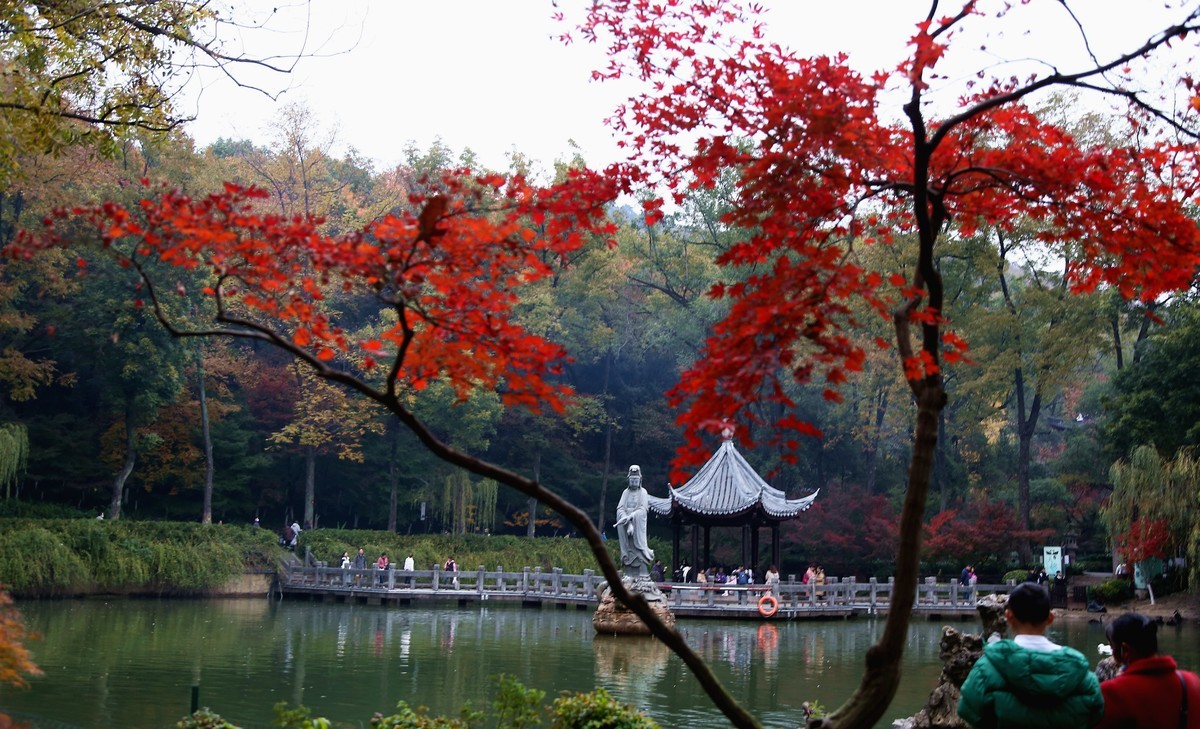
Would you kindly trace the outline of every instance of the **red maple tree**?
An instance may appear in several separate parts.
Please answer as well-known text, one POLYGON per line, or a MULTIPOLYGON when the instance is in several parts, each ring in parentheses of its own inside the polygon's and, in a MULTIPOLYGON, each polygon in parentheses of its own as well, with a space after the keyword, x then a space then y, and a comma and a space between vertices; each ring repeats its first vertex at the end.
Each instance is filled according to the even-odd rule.
MULTIPOLYGON (((738 170, 736 199, 724 222, 747 235, 720 258, 731 278, 711 294, 727 301, 729 312, 714 329, 701 356, 670 395, 688 435, 681 464, 695 464, 703 455, 703 433, 725 428, 728 420, 771 427, 774 440, 818 433, 795 415, 787 381, 825 383, 827 398, 838 399, 837 387, 863 365, 864 351, 853 339, 856 298, 893 321, 895 351, 917 408, 911 465, 899 532, 896 590, 883 634, 868 654, 862 684, 846 704, 809 726, 871 727, 882 717, 898 685, 900 662, 916 586, 922 523, 936 444, 938 417, 946 401, 941 364, 961 358, 967 344, 952 330, 936 259, 941 242, 987 227, 1008 233, 1033 220, 1045 250, 1064 259, 1068 281, 1076 291, 1105 286, 1146 301, 1191 282, 1200 259, 1200 230, 1191 212, 1200 195, 1196 140, 1200 100, 1192 70, 1200 8, 1175 7, 1176 23, 1106 59, 1090 51, 1085 27, 1066 2, 1046 3, 1063 24, 1061 38, 1078 38, 1089 51, 1076 72, 1041 63, 1025 77, 992 77, 985 67, 959 88, 956 102, 936 106, 931 87, 948 83, 942 66, 954 35, 1024 12, 1033 2, 993 4, 962 0, 947 10, 935 0, 910 39, 910 56, 896 68, 865 76, 854 70, 845 55, 806 58, 768 40, 757 5, 703 0, 597 0, 589 5, 577 35, 607 48, 609 64, 595 73, 597 79, 633 78, 645 88, 611 119, 630 153, 628 161, 610 171, 627 186, 652 186, 681 201, 688 189, 713 188, 722 172, 738 170), (1074 135, 1067 126, 1036 114, 1030 104, 1039 92, 1059 88, 1128 101, 1127 140, 1098 141, 1074 135), (890 274, 868 270, 854 253, 861 246, 885 244, 902 235, 916 240, 916 256, 890 274), (1148 58, 1165 65, 1172 56, 1180 64, 1164 76, 1162 66, 1146 71, 1148 58), (761 423, 762 411, 786 413, 773 422, 761 423), (891 117, 886 103, 897 94, 903 99, 891 117), (1165 79, 1165 87, 1149 89, 1145 79, 1165 79), (754 407, 765 398, 776 408, 754 407)), ((662 216, 663 200, 646 202, 648 224, 662 216)), ((761 427, 736 430, 746 447, 761 427)), ((755 724, 734 710, 726 713, 739 727, 755 724)))
POLYGON ((1167 521, 1139 518, 1132 523, 1128 532, 1118 536, 1118 551, 1124 559, 1131 563, 1152 559, 1161 559, 1171 556, 1172 541, 1167 521))

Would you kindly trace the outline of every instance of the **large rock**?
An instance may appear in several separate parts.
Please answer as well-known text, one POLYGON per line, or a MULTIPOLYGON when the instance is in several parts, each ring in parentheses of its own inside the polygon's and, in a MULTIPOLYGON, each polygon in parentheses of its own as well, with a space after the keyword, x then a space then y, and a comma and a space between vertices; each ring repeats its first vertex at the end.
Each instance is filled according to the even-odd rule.
MULTIPOLYGON (((593 616, 593 626, 598 634, 621 635, 651 635, 650 629, 636 614, 617 599, 612 591, 606 586, 602 588, 599 605, 593 616)), ((623 583, 630 592, 640 594, 646 601, 654 613, 669 627, 674 627, 675 622, 666 598, 650 580, 625 578, 623 583)))

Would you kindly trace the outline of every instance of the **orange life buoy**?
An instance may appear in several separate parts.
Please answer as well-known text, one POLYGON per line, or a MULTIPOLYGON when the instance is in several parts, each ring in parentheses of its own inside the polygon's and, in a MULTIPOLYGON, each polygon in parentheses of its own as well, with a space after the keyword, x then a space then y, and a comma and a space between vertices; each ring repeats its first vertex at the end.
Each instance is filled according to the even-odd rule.
POLYGON ((758 610, 763 617, 772 617, 778 610, 778 601, 770 594, 762 596, 758 602, 758 610))

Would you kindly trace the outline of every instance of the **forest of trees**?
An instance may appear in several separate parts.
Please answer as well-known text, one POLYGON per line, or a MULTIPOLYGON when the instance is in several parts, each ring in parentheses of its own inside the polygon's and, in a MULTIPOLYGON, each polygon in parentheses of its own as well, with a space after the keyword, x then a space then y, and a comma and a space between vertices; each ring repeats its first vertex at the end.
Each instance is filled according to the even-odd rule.
MULTIPOLYGON (((907 29, 909 58, 865 77, 843 55, 806 57, 766 39, 755 4, 595 0, 563 29, 606 48, 596 80, 632 79, 639 85, 612 120, 630 157, 600 172, 580 158, 543 162, 512 154, 508 170, 482 170, 468 150, 406 148, 400 163, 386 170, 339 146, 311 108, 282 105, 269 140, 226 139, 200 150, 183 133, 174 95, 199 66, 287 73, 290 59, 226 52, 221 25, 240 22, 203 3, 116 3, 99 8, 28 2, 0 10, 5 86, 0 92, 0 341, 0 472, 6 512, 69 510, 119 519, 288 522, 396 530, 584 536, 612 590, 682 659, 718 708, 737 726, 758 726, 693 650, 624 587, 600 536, 625 466, 638 462, 651 492, 662 495, 731 420, 749 461, 790 496, 822 490, 814 508, 787 526, 784 570, 815 558, 832 574, 895 573, 898 605, 911 604, 918 575, 971 562, 987 572, 1034 561, 1039 544, 1076 544, 1083 563, 1187 555, 1194 583, 1200 548, 1197 518, 1197 269, 1200 262, 1196 48, 1200 9, 1180 3, 1164 26, 1104 56, 1069 3, 1047 3, 1059 28, 1086 51, 1072 71, 1043 59, 1025 78, 992 58, 966 76, 941 66, 962 31, 1001 22, 1022 10, 967 2, 943 17, 936 1, 907 29), (1077 95, 1126 102, 1125 110, 1092 116, 1077 95), (950 102, 933 104, 933 85, 956 85, 950 102)), ((909 613, 892 609, 856 693, 820 726, 872 726, 896 691, 909 613)))
MULTIPOLYGON (((210 519, 281 525, 294 519, 318 525, 399 530, 567 535, 571 529, 542 506, 437 461, 402 427, 272 350, 224 340, 173 339, 134 301, 143 294, 100 259, 83 264, 55 252, 4 264, 3 419, 13 445, 5 453, 5 498, 65 505, 124 518, 196 520, 205 516, 206 483, 211 483, 210 519)), ((948 290, 962 313, 955 323, 974 332, 968 360, 946 367, 952 405, 942 415, 925 550, 933 565, 949 567, 966 559, 996 572, 1014 564, 1013 535, 1026 535, 1035 546, 1077 539, 1080 555, 1103 563, 1112 544, 1100 510, 1112 490, 1108 468, 1139 445, 1156 444, 1164 460, 1196 442, 1194 381, 1196 301, 1186 296, 1165 300, 1151 312, 1104 295, 1067 296, 1061 271, 1041 259, 1035 240, 982 229, 939 259, 948 290)), ((693 195, 651 227, 629 205, 614 207, 617 247, 595 239, 552 277, 527 293, 518 310, 525 326, 565 343, 572 359, 561 376, 580 397, 565 417, 533 416, 503 406, 494 392, 479 391, 462 404, 448 388, 430 387, 412 405, 422 418, 454 445, 539 479, 604 523, 600 510, 611 511, 627 464, 640 463, 652 493, 664 495, 680 433, 663 395, 696 356, 722 305, 705 294, 720 278, 714 261, 740 234, 721 220, 734 194, 727 184, 693 195)), ((199 196, 230 180, 264 188, 266 211, 322 217, 322 229, 341 233, 410 204, 408 196, 446 169, 473 161, 469 150, 407 148, 399 165, 380 171, 351 152, 340 154, 312 110, 293 104, 280 113, 269 145, 226 139, 198 151, 186 136, 130 130, 111 159, 80 146, 53 157, 22 159, 23 176, 0 196, 0 233, 5 244, 59 205, 109 199, 131 203, 145 192, 139 179, 199 196)), ((823 489, 813 509, 786 527, 785 555, 793 565, 814 558, 840 573, 887 574, 913 426, 892 351, 878 350, 845 388, 841 403, 827 400, 819 383, 792 392, 801 412, 823 435, 803 440, 793 464, 781 446, 745 453, 770 482, 795 496, 823 489)), ((331 291, 325 303, 366 331, 379 324, 379 309, 331 291)), ((559 160, 549 171, 515 155, 512 170, 552 177, 585 160, 559 160)), ((857 334, 865 343, 885 333, 866 315, 857 334)))

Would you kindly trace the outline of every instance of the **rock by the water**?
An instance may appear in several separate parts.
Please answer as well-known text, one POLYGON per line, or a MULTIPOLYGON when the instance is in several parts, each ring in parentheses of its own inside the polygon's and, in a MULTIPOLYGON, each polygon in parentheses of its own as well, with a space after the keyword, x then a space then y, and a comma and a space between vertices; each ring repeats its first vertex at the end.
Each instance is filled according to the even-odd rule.
MULTIPOLYGON (((593 626, 598 634, 623 635, 651 635, 650 629, 636 614, 617 599, 611 589, 603 588, 599 605, 593 616, 593 626)), ((630 592, 640 594, 647 602, 653 612, 669 627, 675 627, 675 621, 666 598, 653 582, 641 579, 633 580, 627 578, 622 582, 630 592)))

